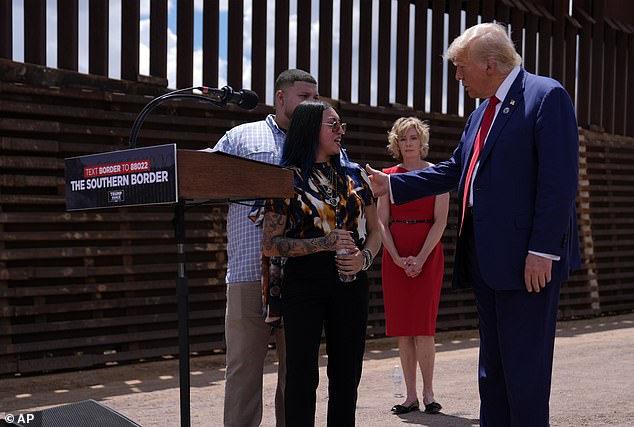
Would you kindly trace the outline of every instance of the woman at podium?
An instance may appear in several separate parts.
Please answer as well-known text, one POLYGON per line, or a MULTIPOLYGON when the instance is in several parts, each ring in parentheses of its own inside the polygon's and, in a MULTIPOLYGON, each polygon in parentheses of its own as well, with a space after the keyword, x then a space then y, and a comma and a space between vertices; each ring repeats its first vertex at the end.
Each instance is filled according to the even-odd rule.
POLYGON ((361 377, 368 311, 368 282, 366 272, 380 248, 376 203, 365 170, 341 155, 341 142, 347 128, 332 106, 322 101, 305 101, 297 106, 289 127, 281 164, 294 170, 295 197, 283 200, 266 201, 263 231, 263 255, 288 257, 284 267, 282 287, 282 309, 287 346, 286 423, 290 426, 314 426, 316 393, 319 380, 318 363, 321 338, 324 329, 328 359, 328 426, 354 426, 358 385, 361 377))

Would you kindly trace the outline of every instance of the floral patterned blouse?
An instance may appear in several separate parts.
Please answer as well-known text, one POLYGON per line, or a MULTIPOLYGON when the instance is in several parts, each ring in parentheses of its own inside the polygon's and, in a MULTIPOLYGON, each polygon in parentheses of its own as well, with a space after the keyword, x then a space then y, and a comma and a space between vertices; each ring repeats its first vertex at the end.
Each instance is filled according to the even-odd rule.
POLYGON ((294 178, 295 196, 290 199, 279 199, 267 200, 265 204, 265 211, 270 211, 287 216, 286 231, 285 236, 291 238, 316 238, 326 236, 336 228, 352 231, 352 236, 358 247, 362 248, 367 238, 365 207, 377 202, 371 190, 367 174, 358 164, 343 160, 340 169, 343 173, 338 173, 336 168, 329 162, 323 163, 315 163, 308 178, 309 182, 305 183, 300 169, 293 167, 295 174, 294 178))

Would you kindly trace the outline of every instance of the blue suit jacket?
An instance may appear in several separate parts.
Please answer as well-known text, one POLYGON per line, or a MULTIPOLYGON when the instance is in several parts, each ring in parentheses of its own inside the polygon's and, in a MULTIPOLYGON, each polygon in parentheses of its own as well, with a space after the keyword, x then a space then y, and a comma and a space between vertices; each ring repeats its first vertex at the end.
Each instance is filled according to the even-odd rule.
MULTIPOLYGON (((531 74, 522 69, 501 105, 481 154, 479 167, 474 182, 474 203, 473 212, 475 241, 482 275, 488 285, 497 290, 524 289, 524 272, 525 260, 529 250, 561 256, 560 261, 553 261, 552 279, 561 282, 567 279, 570 271, 579 268, 580 264, 575 205, 578 177, 578 129, 573 105, 565 89, 556 80, 531 74)), ((451 159, 421 171, 390 175, 392 192, 396 205, 432 195, 442 194, 457 188, 460 204, 463 198, 465 176, 475 139, 488 101, 484 101, 469 117, 459 143, 451 159)), ((453 287, 469 286, 460 267, 464 248, 457 244, 453 287)))

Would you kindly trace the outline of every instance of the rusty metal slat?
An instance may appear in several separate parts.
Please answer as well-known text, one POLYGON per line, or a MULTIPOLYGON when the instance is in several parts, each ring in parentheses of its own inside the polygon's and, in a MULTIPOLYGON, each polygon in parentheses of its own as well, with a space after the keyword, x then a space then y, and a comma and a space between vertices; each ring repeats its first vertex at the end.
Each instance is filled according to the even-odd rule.
MULTIPOLYGON (((95 126, 54 122, 43 120, 9 119, 2 119, 0 122, 0 130, 27 132, 33 133, 64 134, 82 135, 91 137, 100 136, 126 138, 129 134, 129 128, 125 127, 99 126, 95 126)), ((174 130, 174 131, 155 129, 145 129, 140 132, 140 139, 149 138, 156 140, 172 141, 177 140, 186 140, 192 142, 209 142, 209 135, 204 132, 189 132, 174 130)))
POLYGON ((523 56, 525 69, 532 73, 537 73, 537 44, 536 39, 538 32, 538 17, 529 13, 526 19, 525 40, 525 47, 523 56))
MULTIPOLYGON (((46 124, 63 119, 76 119, 80 118, 97 122, 102 122, 112 120, 129 121, 131 124, 136 114, 84 109, 71 107, 59 108, 59 106, 10 103, 4 103, 0 102, 0 111, 15 113, 38 114, 46 117, 38 122, 46 124)), ((181 123, 176 116, 166 116, 160 115, 148 121, 149 122, 169 124, 181 123)), ((21 149, 26 149, 30 151, 36 151, 43 150, 41 146, 28 146, 23 143, 21 149)), ((188 124, 203 126, 208 125, 201 119, 192 121, 190 119, 188 124)), ((56 144, 55 150, 59 152, 59 143, 55 141, 40 140, 42 144, 56 144)), ((29 138, 19 139, 15 138, 16 141, 33 141, 30 143, 34 145, 38 140, 29 138)), ((3 119, 4 122, 9 120, 19 123, 20 119, 12 119, 3 119)), ((130 128, 122 124, 121 128, 125 130, 130 128)), ((25 124, 32 121, 26 120, 25 124)), ((19 129, 25 129, 23 126, 19 129)))
MULTIPOLYGON (((103 366, 107 363, 114 362, 137 361, 141 359, 161 358, 166 355, 178 353, 178 345, 171 346, 155 346, 149 349, 135 350, 121 350, 115 353, 103 354, 78 354, 70 356, 48 356, 37 359, 33 358, 22 358, 14 363, 0 364, 0 373, 14 373, 19 372, 23 373, 46 372, 50 372, 57 369, 76 369, 99 366, 103 366)), ((190 343, 190 351, 195 352, 210 351, 216 349, 224 348, 224 343, 221 338, 215 341, 211 340, 201 344, 195 343, 190 343)))
POLYGON ((425 105, 426 77, 426 62, 427 40, 427 10, 428 4, 427 0, 416 0, 415 4, 414 33, 414 45, 413 68, 414 81, 413 82, 413 106, 415 110, 424 111, 425 105))
POLYGON ((573 16, 581 22, 581 28, 579 34, 579 48, 578 68, 577 105, 577 120, 580 127, 588 128, 590 124, 590 85, 592 46, 592 25, 584 18, 585 14, 580 13, 578 8, 573 8, 573 16))
MULTIPOLYGON (((90 241, 97 240, 101 241, 112 240, 132 240, 173 239, 173 230, 167 228, 162 230, 123 230, 111 231, 85 230, 63 231, 47 231, 33 232, 29 231, 19 232, 9 232, 5 231, 4 240, 8 242, 29 241, 90 241)), ((227 234, 223 231, 207 230, 188 230, 188 236, 201 237, 223 237, 227 234)), ((58 203, 63 202, 63 198, 56 196, 50 196, 49 199, 55 198, 58 203)), ((8 195, 0 195, 0 199, 11 197, 8 195)), ((39 196, 41 199, 45 196, 39 196)))
POLYGON ((358 102, 361 104, 369 105, 371 101, 371 54, 372 48, 371 41, 371 37, 362 35, 370 35, 372 32, 372 3, 369 1, 360 1, 359 24, 360 22, 359 32, 360 36, 359 41, 359 56, 358 79, 358 102))
MULTIPOLYGON (((20 94, 29 97, 40 95, 44 95, 53 98, 63 98, 69 100, 90 100, 96 103, 107 100, 112 102, 112 99, 104 99, 108 97, 112 98, 114 94, 103 91, 111 90, 124 90, 130 83, 115 84, 114 87, 102 87, 100 91, 86 88, 79 89, 67 87, 62 92, 57 85, 77 84, 90 86, 97 85, 106 81, 102 76, 81 74, 66 71, 47 68, 45 74, 39 72, 42 68, 34 69, 27 66, 26 75, 22 75, 23 83, 8 82, 10 83, 0 82, 0 93, 7 95, 20 94), (48 87, 34 87, 33 84, 43 84, 48 87)), ((7 62, 3 63, 0 59, 0 75, 9 75, 14 67, 13 62, 7 62)), ((114 82, 114 80, 106 80, 109 82, 114 82)), ((134 100, 134 95, 130 97, 134 100)))
POLYGON ((576 104, 575 91, 576 84, 577 50, 577 27, 573 25, 569 20, 566 20, 565 37, 565 74, 564 85, 572 100, 573 104, 576 104))
POLYGON ((346 101, 351 101, 351 95, 352 61, 352 2, 340 2, 340 15, 339 54, 339 94, 338 99, 346 101))
POLYGON ((616 56, 616 35, 614 30, 609 26, 605 26, 604 66, 603 97, 603 108, 602 127, 609 133, 614 133, 614 104, 615 96, 614 92, 616 88, 614 79, 616 56))
POLYGON ((5 58, 12 59, 12 0, 0 0, 0 58, 5 58))
MULTIPOLYGON (((617 35, 615 65, 616 72, 615 83, 616 87, 615 96, 614 123, 614 133, 625 136, 626 132, 627 114, 626 115, 627 107, 626 91, 623 86, 623 82, 627 82, 627 77, 626 73, 627 67, 627 34, 619 31, 617 35)), ((627 83, 630 85, 634 84, 631 80, 627 83)))
POLYGON ((296 48, 297 68, 310 72, 310 65, 311 61, 310 56, 311 48, 310 50, 311 16, 311 0, 297 0, 297 41, 296 48))
POLYGON ((605 3, 600 1, 594 1, 592 15, 596 22, 592 27, 592 57, 591 68, 592 82, 590 86, 590 125, 594 125, 602 128, 603 124, 602 119, 602 113, 604 108, 603 99, 604 81, 603 58, 604 54, 605 12, 605 3))
POLYGON ((503 25, 508 25, 510 21, 510 11, 508 2, 503 1, 497 1, 497 5, 495 13, 496 19, 497 22, 503 25))
MULTIPOLYGON (((539 35, 538 33, 539 41, 538 68, 538 74, 544 76, 551 76, 551 69, 552 65, 551 58, 551 45, 552 21, 544 16, 539 19, 539 35)), ((556 53, 560 55, 560 52, 556 53)))
POLYGON ((523 46, 523 29, 525 25, 525 10, 515 7, 510 10, 511 16, 511 38, 517 50, 523 58, 524 55, 523 46))
POLYGON ((244 44, 243 37, 243 30, 244 8, 243 0, 229 2, 228 11, 228 37, 227 68, 227 82, 229 86, 237 89, 242 88, 243 56, 243 48, 244 44))
MULTIPOLYGON (((29 187, 45 187, 57 189, 64 186, 64 178, 60 177, 44 176, 14 175, 0 175, 0 187, 24 188, 29 187)), ((0 253, 0 258, 3 256, 0 253)))
MULTIPOLYGON (((124 291, 127 292, 133 291, 153 293, 161 293, 166 289, 173 289, 175 285, 175 280, 150 280, 144 281, 138 280, 136 281, 117 281, 86 283, 68 283, 63 285, 47 286, 31 286, 15 287, 2 290, 2 296, 9 298, 16 298, 46 296, 75 295, 99 293, 103 294, 111 292, 116 293, 124 291)), ((225 285, 224 280, 220 278, 207 277, 203 278, 192 278, 188 281, 188 285, 193 288, 199 288, 204 289, 206 294, 214 295, 213 299, 217 299, 216 294, 224 294, 225 285)))
POLYGON ((44 153, 56 153, 60 152, 59 143, 53 140, 32 139, 7 137, 0 137, 0 149, 8 151, 28 151, 44 153))
POLYGON ((151 76, 167 78, 167 50, 168 4, 168 0, 152 0, 150 4, 150 58, 149 71, 151 76))
MULTIPOLYGON (((629 118, 626 121, 625 135, 630 136, 634 136, 634 120, 632 120, 632 113, 634 113, 634 81, 629 80, 627 86, 627 95, 625 98, 627 102, 627 109, 629 118)), ((629 34, 627 38, 628 45, 627 60, 627 70, 634 70, 634 34, 629 34)))
POLYGON ((566 16, 568 8, 568 0, 556 0, 552 2, 553 14, 555 16, 555 20, 552 25, 552 49, 553 53, 552 60, 552 77, 563 84, 564 82, 564 63, 565 59, 564 52, 566 16))
POLYGON ((29 0, 24 3, 24 60, 27 62, 42 65, 46 65, 46 0, 29 0))
POLYGON ((0 130, 11 131, 34 132, 57 134, 59 133, 61 127, 59 122, 39 120, 13 119, 3 118, 5 119, 0 119, 0 130))
MULTIPOLYGON (((479 11, 479 0, 472 0, 467 3, 465 25, 466 28, 469 28, 477 24, 478 15, 479 11)), ((468 96, 468 94, 464 91, 464 101, 463 105, 464 111, 464 116, 467 117, 469 116, 471 112, 475 110, 475 99, 468 96)), ((450 66, 452 73, 455 72, 455 67, 453 70, 450 66)))
POLYGON ((482 5, 481 9, 482 22, 493 22, 494 17, 495 13, 495 0, 482 0, 481 3, 482 5))
MULTIPOLYGON (((165 206, 162 210, 158 212, 150 210, 146 207, 141 207, 138 212, 120 212, 116 210, 110 210, 96 213, 82 212, 65 212, 59 213, 47 212, 46 214, 29 212, 0 212, 0 223, 7 224, 41 224, 70 223, 77 227, 83 223, 106 223, 135 222, 148 223, 165 222, 166 224, 173 220, 173 213, 170 207, 165 206)), ((210 223, 216 221, 224 222, 226 219, 226 212, 188 212, 187 219, 188 223, 199 222, 210 223)))
MULTIPOLYGON (((5 350, 7 354, 25 353, 42 351, 42 347, 51 352, 56 350, 85 347, 100 346, 124 343, 129 342, 132 340, 147 341, 165 338, 171 338, 176 336, 177 332, 176 328, 169 328, 169 329, 153 331, 146 331, 134 334, 124 333, 82 337, 60 339, 53 339, 45 341, 39 341, 27 343, 13 344, 8 345, 5 350)), ((100 304, 95 305, 111 308, 116 308, 111 304, 100 304)), ((60 306, 59 311, 64 310, 60 306)), ((80 320, 77 324, 81 324, 80 320)), ((170 298, 175 300, 175 297, 170 298)))
MULTIPOLYGON (((179 0, 177 3, 177 55, 176 84, 177 88, 184 88, 192 86, 193 80, 193 50, 194 28, 194 0, 179 0)), ((242 33, 239 38, 242 40, 242 33)))
POLYGON ((116 111, 107 111, 100 109, 95 109, 83 107, 76 107, 65 105, 63 107, 53 104, 35 104, 31 102, 10 101, 0 100, 0 111, 12 113, 16 113, 45 115, 48 117, 65 117, 90 119, 102 121, 103 120, 124 120, 133 122, 137 113, 127 113, 116 111))
MULTIPOLYGON (((100 246, 96 247, 91 246, 75 247, 61 247, 18 249, 5 249, 0 255, 0 260, 7 261, 34 259, 78 258, 85 257, 108 257, 128 255, 132 255, 165 254, 169 256, 173 255, 175 251, 173 244, 159 245, 153 244, 151 245, 119 246, 105 247, 100 246)), ((186 244, 185 247, 186 252, 203 252, 207 253, 226 250, 226 243, 211 243, 203 245, 186 244)), ((166 227, 170 226, 168 221, 166 227)))
POLYGON ((389 106, 390 74, 390 45, 391 23, 391 0, 379 0, 379 15, 378 19, 379 23, 378 58, 378 65, 377 100, 379 106, 389 106))
POLYGON ((542 16, 551 21, 555 21, 555 18, 546 7, 545 5, 539 2, 534 2, 534 7, 538 10, 541 15, 542 16))
MULTIPOLYGON (((218 62, 219 58, 219 0, 204 0, 203 7, 203 40, 202 44, 203 52, 203 68, 202 73, 203 85, 214 87, 218 87, 218 82, 219 66, 218 62)), ((254 32, 253 39, 256 40, 255 36, 256 34, 257 24, 261 18, 256 13, 257 9, 262 2, 255 2, 254 7, 253 27, 254 32)), ((253 57, 254 67, 256 66, 256 52, 253 57)))
POLYGON ((44 157, 9 156, 2 156, 0 159, 0 165, 5 172, 10 169, 17 169, 21 172, 26 172, 31 169, 37 169, 41 171, 59 170, 63 170, 63 160, 54 158, 44 157))
MULTIPOLYGON (((448 63, 447 80, 447 114, 458 115, 459 91, 460 83, 455 78, 454 70, 448 63)), ((451 1, 449 5, 449 17, 448 40, 449 45, 454 39, 460 35, 461 10, 461 6, 459 2, 451 1)))
POLYGON ((57 67, 59 68, 77 71, 78 67, 78 0, 58 0, 57 5, 57 15, 58 23, 57 28, 58 38, 57 45, 61 47, 57 49, 57 67))
POLYGON ((535 16, 543 16, 538 7, 534 4, 534 0, 514 0, 516 3, 521 4, 526 11, 530 14, 534 15, 535 16))
POLYGON ((251 89, 258 93, 261 103, 265 103, 267 81, 266 76, 267 65, 266 62, 266 46, 267 24, 267 1, 257 1, 252 3, 253 12, 252 15, 252 37, 251 35, 252 50, 251 89))
POLYGON ((148 314, 132 316, 128 316, 121 318, 108 318, 82 319, 81 324, 71 321, 62 321, 41 323, 25 324, 16 325, 10 328, 0 328, 0 333, 4 333, 16 336, 30 334, 37 334, 80 330, 85 329, 110 328, 122 326, 141 325, 175 322, 177 318, 176 314, 168 313, 161 313, 159 314, 148 314))
POLYGON ((431 77, 430 82, 431 94, 431 112, 442 113, 443 84, 443 61, 442 56, 444 52, 443 47, 444 22, 445 0, 433 0, 432 4, 431 59, 431 77))
MULTIPOLYGON (((275 0, 275 49, 274 60, 275 79, 282 72, 288 69, 289 43, 289 0, 275 0)), ((333 31, 331 30, 329 34, 333 31)))
POLYGON ((109 43, 108 39, 109 29, 109 0, 89 0, 89 70, 90 74, 95 74, 104 76, 108 76, 108 47, 109 43))
POLYGON ((410 2, 398 2, 397 6, 396 51, 396 103, 403 105, 407 105, 408 100, 409 54, 409 38, 410 30, 409 28, 410 2))
MULTIPOLYGON (((140 276, 149 274, 153 275, 167 273, 171 273, 176 271, 176 264, 166 261, 174 257, 169 257, 165 262, 153 264, 128 266, 119 265, 109 266, 73 266, 51 267, 30 267, 8 268, 0 269, 0 274, 8 280, 15 281, 46 279, 64 279, 103 276, 137 275, 140 276)), ((202 271, 216 270, 227 267, 225 263, 213 262, 201 263, 187 262, 187 271, 194 273, 202 271)))
POLYGON ((319 40, 318 83, 319 93, 323 96, 330 97, 332 93, 332 57, 333 5, 332 0, 320 0, 319 7, 319 19, 320 23, 319 40))
POLYGON ((39 205, 39 204, 48 206, 47 208, 53 205, 63 205, 64 201, 61 196, 51 196, 29 195, 9 195, 0 193, 0 204, 11 205, 39 205))
MULTIPOLYGON (((12 327, 0 328, 0 333, 10 334, 16 336, 22 334, 38 334, 50 332, 72 331, 74 330, 104 328, 110 328, 123 326, 156 324, 161 323, 166 324, 177 321, 177 315, 174 313, 161 313, 157 314, 143 314, 118 318, 114 317, 101 318, 83 319, 80 324, 71 320, 42 323, 37 323, 14 325, 12 327)), ((190 320, 203 320, 212 319, 222 313, 223 309, 217 309, 213 310, 192 310, 190 320)), ((220 294, 224 290, 224 287, 217 286, 220 294)), ((170 288, 175 287, 172 281, 170 288)))

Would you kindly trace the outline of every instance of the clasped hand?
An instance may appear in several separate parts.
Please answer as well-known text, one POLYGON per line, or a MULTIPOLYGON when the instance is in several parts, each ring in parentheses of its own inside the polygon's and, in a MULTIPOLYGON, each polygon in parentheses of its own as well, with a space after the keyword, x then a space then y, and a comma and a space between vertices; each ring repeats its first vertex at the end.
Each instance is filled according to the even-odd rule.
POLYGON ((339 229, 335 229, 328 236, 331 240, 332 244, 331 245, 332 249, 338 252, 347 251, 347 254, 339 253, 336 256, 336 264, 339 271, 344 274, 351 275, 358 273, 362 269, 363 263, 363 255, 356 245, 350 231, 339 229))
POLYGON ((396 265, 403 269, 408 277, 413 278, 417 277, 421 273, 425 260, 422 260, 417 257, 413 256, 409 256, 407 257, 399 257, 394 260, 396 265))

